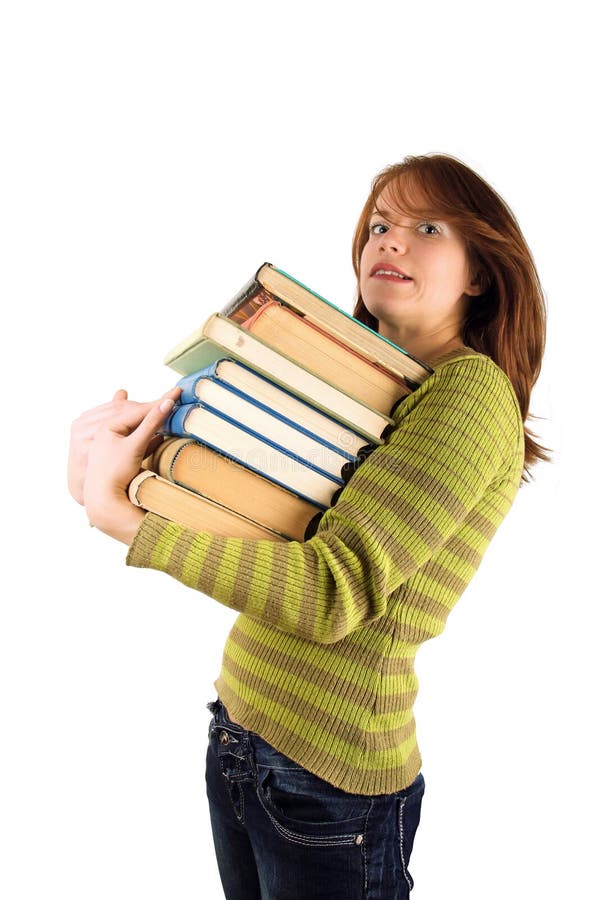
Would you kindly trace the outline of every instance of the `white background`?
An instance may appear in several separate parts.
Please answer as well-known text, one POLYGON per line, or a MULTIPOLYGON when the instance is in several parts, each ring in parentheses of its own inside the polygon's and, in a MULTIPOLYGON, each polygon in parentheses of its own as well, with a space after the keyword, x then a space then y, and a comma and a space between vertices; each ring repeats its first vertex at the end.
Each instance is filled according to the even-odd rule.
POLYGON ((150 399, 174 384, 174 374, 161 364, 165 352, 233 295, 264 259, 272 261, 346 309, 352 309, 354 286, 349 253, 353 228, 376 171, 407 154, 441 151, 457 155, 487 178, 512 206, 534 253, 549 302, 548 352, 532 405, 540 436, 555 449, 553 465, 539 466, 535 483, 524 488, 442 636, 424 647, 417 658, 421 689, 416 713, 428 791, 411 867, 417 900, 595 897, 598 746, 595 742, 597 561, 596 394, 591 375, 597 340, 598 142, 591 132, 597 115, 595 47, 586 4, 483 3, 284 3, 20 2, 5 6, 0 23, 1 159, 0 236, 4 403, 2 457, 4 579, 0 628, 0 894, 8 900, 59 895, 65 900, 221 898, 204 797, 205 736, 222 647, 235 614, 158 573, 125 568, 125 547, 92 530, 65 488, 65 463, 70 421, 123 386, 137 399, 150 399))

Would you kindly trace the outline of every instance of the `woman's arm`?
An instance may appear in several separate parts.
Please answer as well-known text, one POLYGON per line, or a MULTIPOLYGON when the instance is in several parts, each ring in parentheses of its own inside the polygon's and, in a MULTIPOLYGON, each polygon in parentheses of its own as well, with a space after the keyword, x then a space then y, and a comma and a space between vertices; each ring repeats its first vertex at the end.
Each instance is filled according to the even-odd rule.
MULTIPOLYGON (((321 642, 332 642, 385 613, 389 595, 428 562, 460 526, 495 481, 505 486, 494 500, 497 509, 489 509, 473 529, 472 541, 483 543, 486 530, 495 529, 514 497, 522 469, 522 423, 514 394, 505 376, 490 360, 479 356, 455 361, 442 367, 399 407, 399 424, 384 445, 376 449, 354 474, 335 505, 325 513, 315 536, 305 543, 282 544, 220 537, 183 528, 151 514, 140 520, 127 560, 132 565, 159 569, 230 607, 287 631, 321 642)), ((136 522, 124 505, 125 485, 161 415, 155 409, 137 433, 104 435, 90 455, 86 492, 91 520, 108 533, 128 542, 136 522), (134 452, 135 463, 128 468, 124 458, 134 452)))

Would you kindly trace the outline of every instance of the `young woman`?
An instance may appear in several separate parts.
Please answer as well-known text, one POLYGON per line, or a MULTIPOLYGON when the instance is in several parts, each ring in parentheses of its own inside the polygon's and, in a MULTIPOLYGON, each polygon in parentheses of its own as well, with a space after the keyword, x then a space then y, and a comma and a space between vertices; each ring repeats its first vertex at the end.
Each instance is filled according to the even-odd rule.
POLYGON ((357 224, 352 255, 358 282, 357 317, 432 366, 435 373, 396 407, 386 440, 358 466, 310 539, 287 544, 223 538, 175 525, 131 505, 125 491, 177 396, 174 390, 154 404, 134 404, 120 391, 110 403, 84 414, 72 427, 70 491, 85 506, 91 523, 129 545, 128 565, 159 569, 240 612, 227 641, 209 731, 207 786, 215 848, 227 900, 305 898, 406 898, 413 884, 407 868, 425 790, 412 710, 417 689, 413 666, 418 645, 442 631, 448 614, 470 580, 531 465, 546 455, 525 427, 531 390, 539 372, 545 333, 544 302, 532 257, 512 213, 493 189, 465 165, 448 156, 410 157, 379 174, 357 224))

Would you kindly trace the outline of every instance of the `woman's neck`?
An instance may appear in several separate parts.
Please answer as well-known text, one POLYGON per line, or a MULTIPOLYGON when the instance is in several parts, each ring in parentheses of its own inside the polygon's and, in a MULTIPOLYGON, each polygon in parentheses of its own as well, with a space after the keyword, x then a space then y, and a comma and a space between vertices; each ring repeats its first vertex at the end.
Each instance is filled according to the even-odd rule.
POLYGON ((428 364, 454 350, 463 349, 465 345, 461 337, 454 328, 426 334, 411 334, 407 333, 401 334, 395 329, 393 335, 390 330, 386 330, 380 325, 379 333, 390 340, 415 357, 428 364))

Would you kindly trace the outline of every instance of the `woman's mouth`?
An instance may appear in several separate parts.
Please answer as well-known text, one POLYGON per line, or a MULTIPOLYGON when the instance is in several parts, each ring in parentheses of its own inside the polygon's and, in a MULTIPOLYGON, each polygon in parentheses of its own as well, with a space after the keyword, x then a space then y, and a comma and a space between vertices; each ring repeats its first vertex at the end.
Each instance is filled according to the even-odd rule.
POLYGON ((394 267, 384 266, 375 266, 371 271, 370 275, 375 278, 389 280, 396 282, 401 281, 407 282, 412 281, 412 278, 394 267))

